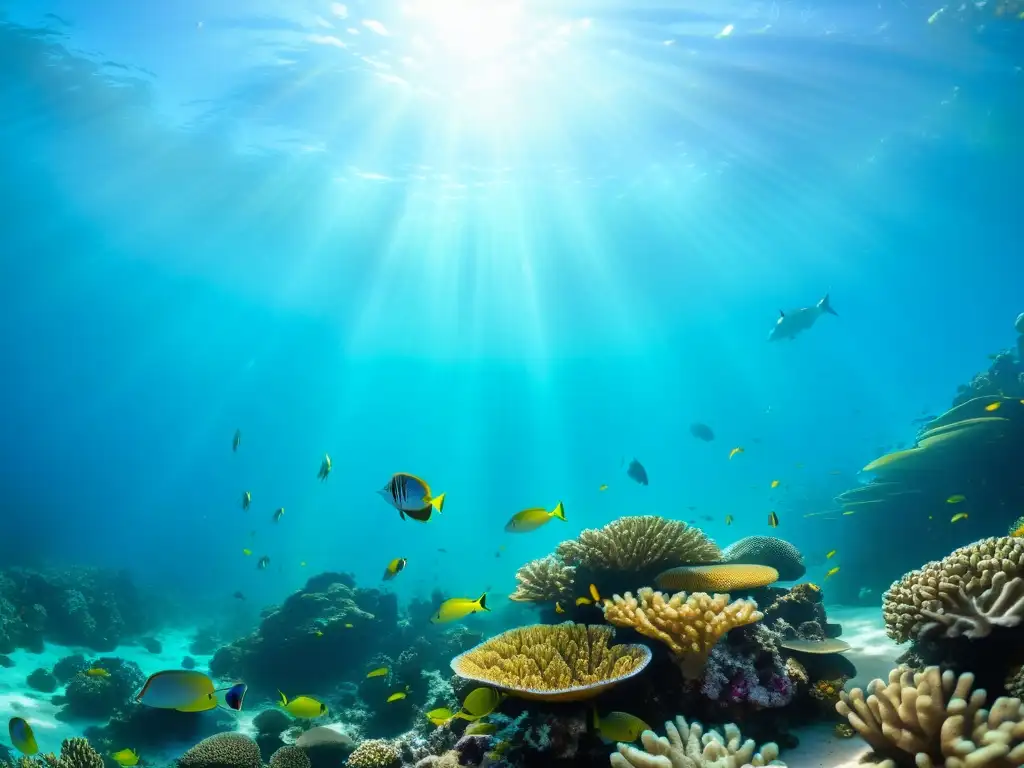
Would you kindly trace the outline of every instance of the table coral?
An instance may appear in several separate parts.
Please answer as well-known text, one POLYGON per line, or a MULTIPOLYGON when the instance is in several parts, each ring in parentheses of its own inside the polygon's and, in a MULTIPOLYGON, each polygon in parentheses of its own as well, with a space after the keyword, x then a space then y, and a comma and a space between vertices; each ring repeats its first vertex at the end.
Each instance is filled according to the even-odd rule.
POLYGON ((668 646, 687 679, 699 679, 713 647, 725 633, 734 628, 759 621, 763 617, 753 601, 743 599, 731 601, 726 594, 709 595, 701 592, 690 594, 679 592, 668 597, 649 588, 642 588, 634 598, 628 591, 623 598, 617 594, 604 602, 605 620, 618 626, 633 628, 644 635, 659 640, 668 646))
POLYGON ((933 665, 918 673, 902 668, 891 670, 887 684, 877 679, 868 684, 867 695, 859 688, 843 694, 835 708, 872 748, 887 768, 898 766, 925 768, 944 765, 948 768, 1009 768, 1024 764, 1024 706, 1019 699, 997 698, 990 710, 984 709, 986 694, 983 689, 973 690, 974 676, 968 672, 957 676, 950 670, 943 672, 933 665))
POLYGON ((958 599, 961 591, 965 598, 978 597, 992 587, 995 574, 1003 572, 1009 580, 1024 575, 1024 567, 1021 562, 1024 557, 1024 539, 1016 537, 998 537, 981 540, 955 550, 943 559, 928 563, 921 568, 910 572, 892 584, 883 597, 883 613, 887 634, 898 643, 913 639, 934 619, 930 616, 942 611, 944 603, 958 599), (944 602, 942 595, 948 596, 944 602))
POLYGON ((460 676, 502 689, 519 698, 562 701, 587 699, 620 682, 641 672, 650 661, 651 651, 644 645, 613 645, 614 631, 611 627, 579 625, 568 622, 558 625, 535 625, 507 631, 460 655, 451 662, 452 669, 460 676))
POLYGON ((758 753, 754 740, 750 739, 743 741, 739 729, 733 724, 727 724, 723 727, 724 735, 715 730, 709 730, 705 735, 702 725, 695 721, 691 724, 682 716, 677 716, 675 722, 665 722, 666 737, 658 737, 651 731, 644 731, 641 737, 643 749, 620 743, 610 758, 611 768, 739 768, 746 766, 786 765, 778 760, 778 746, 771 742, 764 744, 758 753))

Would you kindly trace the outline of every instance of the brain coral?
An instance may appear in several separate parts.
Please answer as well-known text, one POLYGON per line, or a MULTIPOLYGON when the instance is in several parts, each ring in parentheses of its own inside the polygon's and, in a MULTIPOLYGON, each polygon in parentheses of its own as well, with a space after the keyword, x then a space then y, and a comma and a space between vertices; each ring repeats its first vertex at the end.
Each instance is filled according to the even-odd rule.
POLYGON ((519 602, 551 602, 561 600, 567 600, 571 597, 575 568, 564 563, 553 554, 543 558, 531 561, 522 566, 516 573, 517 587, 509 599, 519 602))
POLYGON ((262 768, 262 760, 259 748, 255 741, 239 733, 227 732, 208 737, 187 751, 178 761, 178 768, 262 768))
POLYGON ((401 761, 400 751, 389 741, 382 739, 371 739, 361 742, 348 758, 347 765, 351 768, 391 768, 398 765, 401 761))
POLYGON ((297 746, 287 745, 276 750, 269 760, 269 768, 311 768, 311 762, 305 751, 297 746))
POLYGON ((565 563, 588 568, 595 571, 636 571, 651 568, 662 569, 683 564, 697 564, 717 561, 722 556, 719 548, 700 529, 689 526, 682 522, 655 516, 634 516, 620 518, 598 529, 586 529, 574 540, 564 542, 557 547, 556 553, 565 563))
POLYGON ((668 597, 649 588, 642 588, 635 599, 628 591, 624 597, 617 595, 604 602, 605 619, 611 623, 623 627, 631 627, 646 636, 659 640, 668 646, 687 679, 696 679, 701 676, 711 651, 721 637, 733 628, 760 621, 763 617, 754 602, 749 600, 730 601, 727 594, 710 595, 700 592, 688 595, 684 591, 668 597))
POLYGON ((658 587, 674 591, 701 591, 728 592, 770 585, 779 579, 779 572, 770 566, 725 563, 713 565, 691 566, 682 566, 664 571, 655 578, 658 587))
POLYGON ((928 614, 941 611, 944 605, 958 597, 961 589, 967 598, 978 597, 992 586, 994 574, 1004 572, 1011 579, 1024 574, 1021 561, 1024 556, 1024 539, 1015 537, 1000 537, 981 540, 958 549, 939 561, 934 561, 906 574, 898 581, 892 584, 883 597, 883 613, 887 634, 899 643, 916 637, 931 620, 928 614), (948 600, 941 599, 944 594, 948 596, 948 600))
POLYGON ((771 536, 756 535, 746 537, 723 549, 722 558, 723 562, 749 564, 767 566, 775 569, 779 574, 779 579, 786 581, 797 580, 805 574, 806 569, 802 555, 797 548, 785 540, 771 536))
POLYGON ((535 625, 507 631, 456 657, 451 663, 452 668, 459 676, 503 689, 515 696, 528 699, 568 701, 591 698, 606 689, 642 671, 650 661, 651 651, 644 645, 611 645, 615 633, 612 627, 579 625, 567 622, 559 625, 535 625))

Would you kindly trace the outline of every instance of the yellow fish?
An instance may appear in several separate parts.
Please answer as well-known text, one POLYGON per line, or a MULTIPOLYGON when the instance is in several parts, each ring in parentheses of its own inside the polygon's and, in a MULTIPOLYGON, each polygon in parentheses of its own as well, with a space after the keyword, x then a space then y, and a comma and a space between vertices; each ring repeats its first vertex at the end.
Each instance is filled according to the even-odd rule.
POLYGON ((243 551, 243 555, 247 556, 251 556, 252 554, 252 550, 248 548, 243 548, 242 553, 243 551))
POLYGON ((777 515, 774 511, 769 512, 768 522, 769 526, 773 528, 777 528, 779 524, 779 519, 777 515))
POLYGON ((39 752, 38 745, 33 730, 28 722, 24 718, 18 717, 12 717, 9 721, 9 735, 12 743, 16 749, 26 755, 34 755, 39 752))
POLYGON ((840 571, 840 567, 836 566, 827 571, 825 575, 825 579, 827 579, 834 575, 840 571))
POLYGON ((834 549, 829 551, 826 555, 826 559, 831 559, 837 553, 837 549, 834 549))
POLYGON ((386 699, 386 703, 392 703, 406 698, 407 694, 404 692, 397 692, 392 694, 386 699))
POLYGON ((596 708, 593 713, 594 729, 606 743, 613 743, 617 742, 628 743, 638 740, 643 732, 651 729, 645 722, 630 714, 618 711, 611 712, 603 718, 599 717, 596 708))
POLYGON ((734 519, 732 515, 727 514, 725 517, 725 523, 727 526, 731 525, 734 519))
POLYGON ((289 701, 283 692, 279 690, 280 700, 278 705, 294 716, 301 719, 311 719, 328 714, 328 708, 321 702, 311 697, 305 696, 299 696, 289 701))
POLYGON ((599 602, 601 600, 599 592, 594 584, 589 584, 589 592, 591 597, 595 602, 599 602))
POLYGON ((325 453, 318 473, 318 477, 321 481, 325 481, 329 476, 332 469, 332 462, 329 454, 325 453))
POLYGON ((85 670, 83 674, 92 677, 110 677, 110 673, 106 670, 102 668, 90 668, 92 669, 85 670))
POLYGON ((603 484, 599 486, 598 490, 602 492, 607 490, 608 489, 608 485, 607 484, 603 484))
POLYGON ((242 499, 242 506, 243 510, 249 510, 251 503, 251 491, 244 491, 242 499))
POLYGON ((546 524, 554 517, 566 521, 563 504, 560 500, 550 513, 543 508, 531 508, 516 513, 508 522, 505 527, 505 532, 527 532, 535 530, 546 524))
POLYGON ((437 726, 441 726, 450 721, 456 715, 448 708, 438 708, 426 713, 426 718, 433 724, 437 726))
POLYGON ((954 523, 964 519, 968 519, 968 513, 962 512, 954 515, 951 519, 951 523, 954 523))
POLYGON ((385 500, 399 511, 401 519, 409 518, 422 522, 428 522, 433 511, 442 512, 445 498, 444 492, 434 496, 430 487, 424 480, 408 473, 399 473, 394 474, 385 486, 378 492, 385 500))
POLYGON ((110 755, 110 756, 116 763, 124 768, 130 768, 138 764, 139 760, 139 756, 138 753, 130 749, 123 749, 110 755))
POLYGON ((842 513, 842 514, 846 516, 855 514, 856 510, 847 510, 842 513))
POLYGON ((284 507, 276 509, 273 514, 272 518, 275 523, 279 522, 285 511, 284 507))
POLYGON ((443 602, 434 616, 429 620, 433 623, 445 623, 459 620, 473 613, 490 610, 486 605, 486 592, 476 600, 465 598, 451 598, 443 602))
POLYGON ((478 687, 469 693, 463 703, 463 710, 472 716, 476 719, 482 718, 491 714, 501 702, 503 697, 499 692, 492 688, 484 687, 478 687))
POLYGON ((581 596, 577 598, 575 602, 576 606, 587 605, 591 605, 593 601, 586 597, 581 596))
POLYGON ((955 494, 946 499, 947 503, 954 504, 959 503, 965 500, 967 497, 961 494, 955 494))
POLYGON ((491 723, 474 722, 465 729, 464 733, 470 735, 490 735, 497 732, 498 728, 495 724, 491 723))
POLYGON ((315 634, 315 636, 319 638, 324 636, 324 633, 320 630, 316 630, 314 634, 315 634))
POLYGON ((745 452, 745 449, 741 447, 734 447, 730 452, 728 457, 730 460, 736 455, 745 452))
MULTIPOLYGON (((555 602, 555 609, 556 613, 561 614, 565 612, 559 602, 555 602)), ((1024 529, 1024 526, 1022 526, 1022 529, 1024 529)))
POLYGON ((985 410, 989 412, 993 412, 999 409, 1001 405, 1001 401, 997 401, 985 406, 985 410))
POLYGON ((1015 530, 1009 534, 1012 537, 1024 537, 1024 523, 1015 530))
POLYGON ((392 579, 405 568, 407 561, 405 558, 395 558, 387 565, 383 578, 384 580, 388 580, 392 579))
POLYGON ((772 480, 771 483, 770 487, 773 489, 778 487, 780 483, 779 480, 772 480))
POLYGON ((344 626, 345 628, 350 629, 354 627, 355 626, 351 623, 346 623, 344 626))
POLYGON ((387 675, 389 670, 388 667, 380 667, 369 672, 366 676, 367 679, 371 678, 382 677, 387 675))

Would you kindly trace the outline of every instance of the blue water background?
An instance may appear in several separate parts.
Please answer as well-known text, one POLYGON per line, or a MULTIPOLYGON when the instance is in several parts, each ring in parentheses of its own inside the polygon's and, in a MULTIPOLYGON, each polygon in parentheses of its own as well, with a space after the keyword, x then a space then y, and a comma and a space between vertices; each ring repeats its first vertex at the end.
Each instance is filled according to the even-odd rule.
MULTIPOLYGON (((571 71, 551 72, 499 122, 399 96, 330 45, 303 43, 330 4, 69 2, 0 4, 0 362, 0 501, 4 563, 85 563, 129 568, 142 582, 215 609, 237 588, 259 601, 278 600, 319 570, 351 570, 362 585, 377 586, 387 561, 404 555, 410 566, 391 586, 405 598, 439 587, 449 596, 510 593, 515 568, 582 530, 627 514, 656 513, 697 522, 721 543, 767 529, 768 510, 778 510, 781 534, 812 555, 837 546, 865 546, 851 517, 840 533, 801 516, 822 509, 881 448, 912 438, 914 416, 941 411, 994 350, 1011 345, 1024 275, 1019 233, 1022 103, 1020 27, 926 24, 933 9, 918 3, 809 5, 753 6, 728 40, 713 33, 740 15, 741 6, 671 8, 615 2, 561 8, 562 16, 595 20, 571 71), (397 470, 415 472, 448 496, 444 514, 425 526, 402 520, 374 492, 397 470), (813 303, 828 290, 838 312, 792 343, 765 341, 779 311, 813 303), (512 512, 564 500, 568 520, 520 537, 502 532, 512 512), (651 474, 646 489, 626 479, 619 462, 636 456, 651 474), (704 444, 688 434, 693 420, 711 424, 718 439, 704 444), (315 478, 324 451, 335 461, 328 483, 315 478), (745 34, 767 15, 776 21, 771 34, 745 34), (252 510, 239 508, 243 489, 253 491, 252 510)), ((395 9, 385 4, 371 15, 396 30, 395 9)))

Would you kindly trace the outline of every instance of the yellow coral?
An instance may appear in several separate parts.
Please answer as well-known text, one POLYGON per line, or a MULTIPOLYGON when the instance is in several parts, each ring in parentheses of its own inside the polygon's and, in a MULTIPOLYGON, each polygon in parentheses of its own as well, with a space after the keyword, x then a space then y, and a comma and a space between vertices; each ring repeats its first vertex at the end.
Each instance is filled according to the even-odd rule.
POLYGON ((348 758, 346 765, 350 768, 391 768, 401 763, 401 755, 397 747, 387 740, 383 739, 370 739, 361 742, 348 758))
POLYGON ((716 565, 684 566, 669 569, 659 574, 655 580, 660 588, 676 591, 681 590, 717 591, 728 592, 770 585, 779 579, 779 573, 774 567, 752 564, 714 564, 716 565))
POLYGON ((571 599, 575 569, 552 555, 531 561, 522 566, 516 573, 517 587, 509 599, 519 602, 551 602, 571 599))
POLYGON ((644 645, 611 645, 615 633, 611 627, 579 625, 567 622, 559 625, 536 625, 514 629, 494 637, 453 659, 450 666, 459 676, 502 689, 515 696, 528 699, 565 701, 591 698, 606 689, 642 671, 650 661, 651 651, 644 645))
POLYGON ((928 563, 920 569, 909 572, 898 581, 892 584, 883 597, 883 613, 887 634, 899 643, 914 638, 930 620, 928 614, 937 612, 944 608, 943 594, 954 598, 962 589, 966 598, 978 597, 993 585, 993 576, 1001 571, 1010 578, 1024 576, 1024 539, 1016 537, 1000 537, 981 540, 956 550, 941 560, 928 563))
POLYGON ((697 679, 702 672, 711 651, 722 636, 733 628, 757 622, 763 618, 754 601, 740 599, 730 602, 728 594, 717 594, 712 596, 702 592, 690 594, 679 592, 667 598, 661 593, 648 588, 642 588, 635 599, 628 591, 624 597, 616 595, 604 602, 605 619, 615 625, 633 628, 646 636, 659 640, 669 646, 687 679, 697 679))
POLYGON ((700 529, 689 526, 682 522, 655 516, 626 516, 618 519, 599 529, 586 529, 574 540, 564 542, 557 547, 556 553, 565 563, 575 566, 582 566, 595 571, 635 571, 647 569, 666 568, 688 563, 695 564, 714 562, 721 558, 721 550, 700 529))

